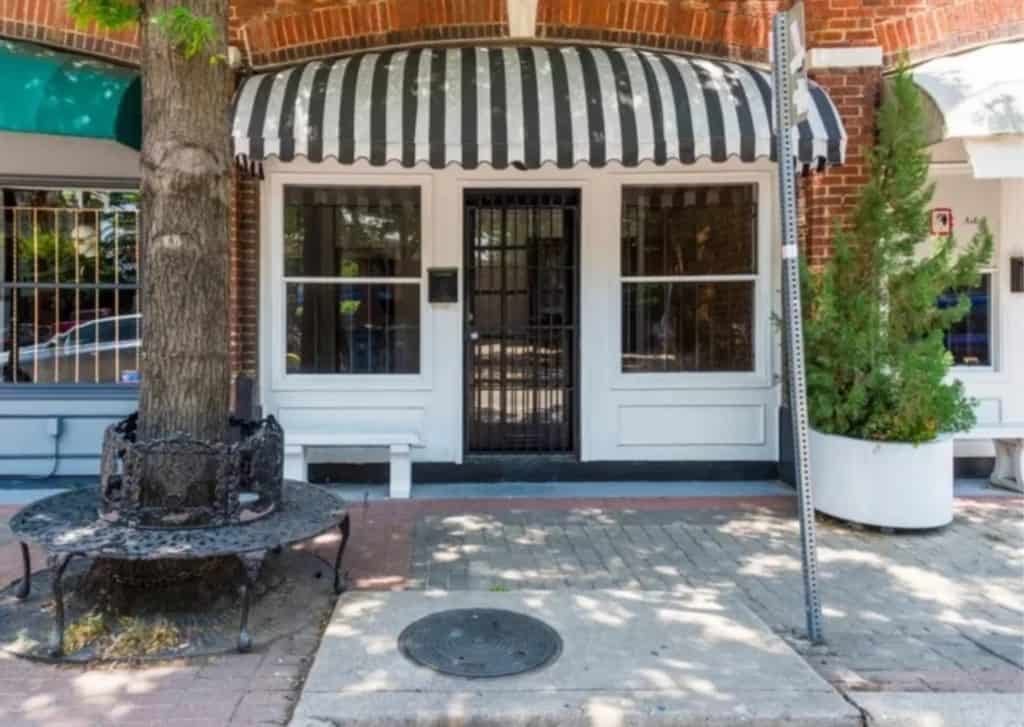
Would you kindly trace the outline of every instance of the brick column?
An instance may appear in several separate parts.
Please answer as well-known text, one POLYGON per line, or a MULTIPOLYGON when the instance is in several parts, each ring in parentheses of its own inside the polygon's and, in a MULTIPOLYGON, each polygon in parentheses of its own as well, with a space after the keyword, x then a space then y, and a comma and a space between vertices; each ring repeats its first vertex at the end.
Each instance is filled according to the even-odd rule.
POLYGON ((859 189, 867 181, 867 152, 874 143, 875 116, 882 75, 882 55, 877 36, 877 22, 891 12, 905 12, 897 2, 880 3, 875 0, 805 0, 808 45, 810 49, 811 77, 829 93, 836 105, 848 135, 845 165, 805 177, 800 186, 804 226, 803 231, 805 250, 811 266, 820 266, 830 256, 832 231, 851 211, 859 189))
POLYGON ((882 69, 878 67, 834 68, 812 72, 812 76, 833 98, 848 135, 846 160, 844 164, 821 173, 810 174, 802 180, 800 192, 804 218, 804 248, 811 265, 817 267, 824 263, 831 254, 831 237, 835 225, 848 220, 859 190, 868 179, 867 153, 874 144, 876 110, 882 77, 882 69))
POLYGON ((229 260, 230 268, 230 347, 232 376, 243 374, 258 378, 259 263, 260 247, 260 180, 247 176, 236 170, 233 181, 233 209, 229 260))

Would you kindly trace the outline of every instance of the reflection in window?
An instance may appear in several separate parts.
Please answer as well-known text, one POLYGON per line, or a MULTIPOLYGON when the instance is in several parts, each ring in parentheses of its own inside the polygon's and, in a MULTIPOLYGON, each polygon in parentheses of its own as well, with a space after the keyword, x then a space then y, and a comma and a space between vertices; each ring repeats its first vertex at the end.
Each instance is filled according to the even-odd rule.
POLYGON ((286 369, 288 374, 417 374, 420 369, 420 327, 421 225, 419 188, 331 188, 285 187, 284 261, 286 296, 286 369))
POLYGON ((311 277, 420 277, 420 216, 418 188, 331 188, 285 187, 285 275, 311 277))
POLYGON ((359 284, 291 284, 287 284, 287 372, 297 374, 371 374, 376 373, 415 374, 419 371, 420 302, 418 285, 359 284))
POLYGON ((757 198, 755 185, 624 188, 622 214, 622 370, 626 373, 679 372, 738 372, 754 370, 755 293, 757 270, 757 198))
POLYGON ((639 283, 624 286, 623 371, 666 372, 693 371, 749 371, 753 369, 753 336, 754 286, 753 282, 682 283, 639 283))
POLYGON ((0 379, 5 383, 86 384, 137 383, 141 337, 138 292, 138 266, 137 193, 70 190, 0 189, 0 379))
MULTIPOLYGON (((990 330, 992 274, 986 272, 978 286, 961 291, 970 298, 971 308, 963 320, 953 325, 944 338, 946 346, 953 356, 955 366, 992 366, 990 330)), ((958 293, 951 292, 939 298, 940 309, 957 305, 959 298, 958 293)))

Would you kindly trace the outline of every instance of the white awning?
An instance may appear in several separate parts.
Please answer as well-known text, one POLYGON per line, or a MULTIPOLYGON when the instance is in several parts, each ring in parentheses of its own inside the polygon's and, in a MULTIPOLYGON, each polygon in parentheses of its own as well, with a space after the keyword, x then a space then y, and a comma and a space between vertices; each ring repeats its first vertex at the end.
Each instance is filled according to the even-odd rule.
MULTIPOLYGON (((719 163, 733 157, 746 161, 776 156, 769 73, 740 63, 629 49, 523 46, 499 48, 427 48, 363 54, 330 61, 319 61, 254 76, 243 81, 236 98, 233 134, 236 155, 244 162, 301 157, 317 162, 333 157, 345 165, 364 158, 377 167, 396 160, 408 168, 425 161, 437 169, 449 165, 536 168, 549 163, 568 169, 582 162, 599 168, 614 160, 631 167, 648 160, 661 165, 675 159, 688 164, 705 157, 719 163)), ((812 82, 810 118, 793 131, 795 156, 806 165, 840 164, 843 159, 847 137, 836 108, 824 90, 812 82)))
POLYGON ((962 139, 977 178, 1024 177, 1024 78, 1024 40, 993 44, 962 53, 932 60, 913 69, 912 74, 915 83, 922 91, 930 106, 929 140, 934 143, 949 139, 962 139))

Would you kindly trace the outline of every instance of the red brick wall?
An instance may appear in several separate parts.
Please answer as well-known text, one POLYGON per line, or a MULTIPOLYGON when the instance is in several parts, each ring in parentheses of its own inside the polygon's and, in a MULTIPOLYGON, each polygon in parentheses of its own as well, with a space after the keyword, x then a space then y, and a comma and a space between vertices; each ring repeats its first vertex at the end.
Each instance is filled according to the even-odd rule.
POLYGON ((486 39, 507 35, 505 0, 448 0, 444 3, 433 0, 339 0, 327 3, 256 0, 236 0, 232 7, 232 31, 253 65, 258 66, 340 54, 360 49, 397 44, 486 39))
MULTIPOLYGON (((236 0, 232 7, 232 31, 257 66, 335 54, 366 47, 424 42, 498 38, 507 36, 505 0, 340 0, 328 3, 261 0, 236 0)), ((720 1, 688 0, 611 0, 602 3, 589 0, 541 0, 538 10, 538 36, 542 38, 621 43, 764 61, 770 17, 780 4, 777 0, 720 1)))
POLYGON ((92 26, 79 28, 66 12, 67 0, 0 0, 0 37, 30 40, 47 45, 134 63, 138 63, 138 28, 115 32, 101 30, 92 26))
MULTIPOLYGON (((231 41, 249 52, 255 65, 266 65, 384 45, 494 38, 507 35, 505 0, 231 0, 231 41)), ((764 60, 771 14, 790 0, 539 0, 538 34, 540 38, 586 40, 648 46, 754 60, 764 60)), ((1024 35, 1024 3, 1019 0, 806 0, 810 46, 882 45, 889 64, 904 50, 917 59, 988 41, 1024 35)), ((0 37, 20 38, 131 62, 137 61, 138 30, 115 32, 77 27, 66 13, 67 0, 0 0, 0 37)))
POLYGON ((588 0, 540 0, 538 15, 538 35, 543 38, 601 41, 668 49, 749 60, 767 60, 767 40, 772 16, 784 3, 777 0, 719 1, 693 0, 609 0, 605 3, 588 0))
POLYGON ((818 266, 829 257, 833 226, 851 211, 859 189, 867 180, 867 152, 874 143, 875 115, 882 75, 880 68, 859 68, 855 69, 837 69, 812 73, 813 78, 827 90, 835 103, 842 119, 848 136, 846 161, 844 165, 827 170, 824 174, 812 174, 805 177, 801 184, 801 204, 804 220, 804 248, 812 266, 818 266))
POLYGON ((229 260, 230 270, 230 308, 231 328, 230 353, 233 376, 242 373, 255 377, 258 369, 258 321, 259 275, 260 181, 236 171, 233 181, 233 204, 229 260))

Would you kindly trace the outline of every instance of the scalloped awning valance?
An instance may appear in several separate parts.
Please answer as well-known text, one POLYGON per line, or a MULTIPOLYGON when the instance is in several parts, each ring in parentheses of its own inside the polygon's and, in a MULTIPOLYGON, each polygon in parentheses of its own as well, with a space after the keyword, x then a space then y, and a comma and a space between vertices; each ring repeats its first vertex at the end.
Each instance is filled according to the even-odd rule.
MULTIPOLYGON (((735 156, 744 161, 775 157, 770 73, 734 62, 625 48, 520 46, 516 47, 422 48, 363 54, 326 61, 318 61, 252 76, 243 82, 236 97, 233 127, 235 151, 242 162, 304 157, 317 162, 333 157, 345 165, 364 158, 377 167, 396 161, 409 168, 424 162, 437 169, 454 163, 470 169, 479 165, 533 169, 549 163, 565 169, 583 163, 598 167, 614 161, 630 167, 646 161, 661 165, 673 160, 688 164, 704 157, 719 163, 735 156)), ((822 88, 811 83, 811 115, 793 132, 797 157, 804 165, 840 164, 845 156, 846 134, 836 108, 822 88)))

